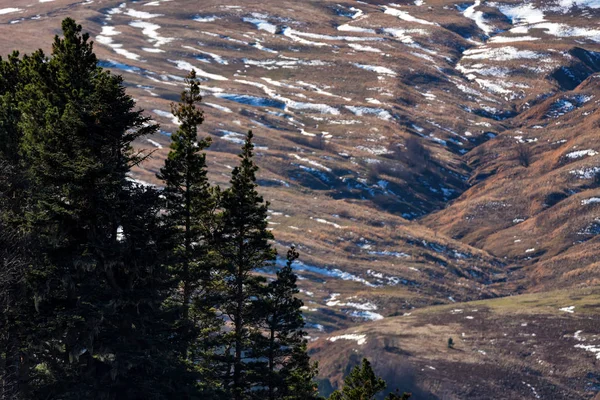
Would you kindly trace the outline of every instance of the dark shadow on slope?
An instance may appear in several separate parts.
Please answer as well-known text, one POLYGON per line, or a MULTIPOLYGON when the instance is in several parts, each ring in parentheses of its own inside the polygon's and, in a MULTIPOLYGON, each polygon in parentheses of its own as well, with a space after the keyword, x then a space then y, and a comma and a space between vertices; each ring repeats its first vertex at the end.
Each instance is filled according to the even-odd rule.
POLYGON ((563 66, 554 71, 550 76, 555 80, 556 80, 562 90, 573 90, 592 74, 600 71, 600 52, 589 51, 579 47, 575 47, 568 52, 573 58, 573 62, 568 66, 563 66))

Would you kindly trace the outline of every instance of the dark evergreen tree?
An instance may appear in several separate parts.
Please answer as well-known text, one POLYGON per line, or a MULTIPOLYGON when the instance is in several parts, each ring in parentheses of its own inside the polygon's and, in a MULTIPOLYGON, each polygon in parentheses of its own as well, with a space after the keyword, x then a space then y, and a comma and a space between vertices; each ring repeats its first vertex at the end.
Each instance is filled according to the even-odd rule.
POLYGON ((20 115, 18 106, 17 91, 21 83, 20 75, 21 63, 18 52, 14 52, 4 61, 0 56, 0 157, 10 165, 15 166, 19 165, 19 143, 21 139, 21 135, 18 126, 20 115))
POLYGON ((210 269, 198 264, 206 260, 208 251, 207 228, 208 219, 207 215, 215 209, 208 180, 204 150, 210 143, 210 138, 199 141, 197 127, 204 121, 203 112, 195 107, 201 100, 199 84, 193 69, 186 79, 187 89, 182 92, 180 104, 172 104, 172 114, 180 120, 180 127, 172 136, 171 150, 165 163, 157 177, 165 182, 164 195, 167 202, 167 222, 177 230, 173 240, 178 246, 175 250, 173 264, 176 273, 180 277, 184 310, 184 318, 188 318, 194 291, 198 289, 202 280, 210 269))
POLYGON ((318 393, 315 381, 318 374, 318 362, 311 362, 307 348, 307 342, 295 346, 288 361, 283 375, 285 376, 285 393, 282 399, 289 400, 293 400, 314 399, 318 400, 323 399, 318 393))
POLYGON ((0 160, 0 399, 27 399, 29 395, 29 366, 26 345, 26 339, 31 331, 29 315, 33 314, 32 304, 29 300, 28 291, 26 284, 26 276, 29 259, 28 254, 31 250, 31 245, 28 241, 28 237, 19 230, 19 226, 14 224, 15 218, 11 214, 12 198, 5 195, 11 190, 12 179, 16 174, 11 170, 15 169, 0 160))
POLYGON ((32 250, 32 243, 23 226, 26 201, 25 190, 28 185, 21 168, 21 159, 18 146, 22 136, 18 124, 20 115, 17 95, 20 84, 21 61, 18 53, 14 53, 5 61, 0 58, 0 399, 25 399, 29 397, 29 379, 30 365, 26 338, 30 335, 32 326, 29 316, 33 313, 33 304, 30 300, 30 293, 26 284, 27 269, 30 261, 29 255, 32 250))
POLYGON ((240 400, 250 398, 257 385, 257 377, 255 371, 264 371, 265 360, 253 358, 251 354, 256 352, 254 339, 260 323, 265 319, 265 310, 259 307, 261 296, 264 290, 265 279, 255 273, 262 268, 269 267, 277 255, 270 242, 274 238, 267 228, 267 215, 268 205, 257 192, 256 175, 257 167, 253 160, 253 133, 249 132, 240 156, 241 162, 232 172, 231 187, 223 192, 221 203, 222 210, 217 238, 215 245, 223 262, 225 273, 223 292, 223 298, 220 309, 231 324, 231 330, 225 333, 225 337, 223 362, 225 366, 223 383, 231 399, 240 400))
POLYGON ((313 399, 316 394, 316 385, 312 380, 317 369, 310 363, 306 350, 305 332, 303 331, 304 321, 301 310, 303 302, 295 296, 299 291, 296 284, 297 278, 292 269, 292 264, 300 256, 293 245, 288 251, 286 264, 277 273, 277 277, 267 286, 259 304, 260 309, 265 313, 265 319, 261 325, 261 332, 256 335, 254 350, 259 352, 253 354, 254 358, 267 360, 266 370, 258 373, 260 385, 264 389, 255 391, 260 398, 272 400, 279 399, 313 399))
POLYGON ((223 321, 215 316, 215 307, 218 295, 217 290, 220 286, 220 275, 217 268, 217 258, 212 249, 212 235, 216 211, 218 190, 210 186, 207 176, 206 157, 204 151, 210 144, 210 138, 198 140, 198 126, 204 121, 203 112, 195 106, 201 101, 199 82, 194 71, 191 71, 186 80, 187 88, 182 92, 180 104, 172 104, 172 112, 180 120, 180 127, 172 136, 171 149, 163 167, 157 177, 165 182, 165 187, 162 193, 166 201, 164 221, 166 226, 171 228, 171 237, 172 249, 169 263, 179 282, 180 288, 174 300, 182 305, 182 317, 180 323, 182 327, 199 331, 194 333, 196 338, 183 356, 198 374, 198 382, 205 396, 215 396, 218 389, 218 372, 213 363, 217 351, 220 345, 219 336, 223 321))
MULTIPOLYGON (((363 358, 361 365, 354 367, 348 376, 345 377, 343 386, 341 390, 337 390, 330 395, 329 400, 370 400, 375 398, 375 396, 386 388, 386 382, 375 374, 369 361, 365 358, 363 358)), ((411 396, 408 394, 403 394, 402 397, 390 393, 387 398, 388 400, 399 399, 407 399, 411 396)))
POLYGON ((177 313, 163 306, 165 298, 173 291, 172 282, 162 264, 162 228, 158 220, 158 192, 138 186, 126 179, 130 168, 141 161, 141 157, 132 151, 131 143, 138 137, 156 132, 157 127, 135 110, 133 99, 125 94, 122 79, 98 67, 89 36, 70 18, 62 23, 64 37, 55 37, 51 58, 46 58, 41 51, 23 59, 22 77, 24 81, 18 94, 20 117, 18 125, 24 135, 20 147, 29 185, 27 219, 28 228, 40 246, 34 257, 34 267, 28 274, 28 284, 34 291, 36 333, 28 338, 36 373, 32 378, 38 386, 34 397, 65 399, 95 398, 108 399, 161 399, 187 395, 187 376, 175 356, 182 344, 174 324, 177 313))
POLYGON ((98 67, 89 36, 70 18, 62 24, 64 37, 56 37, 49 58, 41 51, 21 58, 16 54, 0 62, 0 311, 0 394, 1 398, 90 399, 228 399, 242 400, 259 398, 303 400, 316 398, 314 379, 317 367, 308 358, 292 262, 299 256, 293 249, 288 254, 288 261, 269 285, 257 272, 273 266, 276 255, 267 226, 267 204, 258 193, 251 131, 242 149, 240 165, 232 172, 231 187, 223 192, 208 185, 204 153, 209 140, 198 140, 197 126, 203 122, 202 112, 195 107, 200 100, 198 81, 192 72, 180 104, 172 109, 181 122, 167 161, 159 176, 167 184, 163 192, 136 183, 127 177, 132 167, 142 162, 145 155, 133 152, 132 141, 158 130, 125 93, 122 79, 98 67))

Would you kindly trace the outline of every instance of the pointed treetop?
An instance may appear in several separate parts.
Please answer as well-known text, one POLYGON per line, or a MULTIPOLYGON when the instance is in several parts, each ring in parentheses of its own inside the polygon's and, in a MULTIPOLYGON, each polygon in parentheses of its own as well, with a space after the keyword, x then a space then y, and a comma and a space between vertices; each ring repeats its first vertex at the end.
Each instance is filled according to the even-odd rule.
POLYGON ((185 79, 185 83, 188 85, 189 89, 181 93, 181 103, 187 103, 185 104, 194 103, 198 103, 202 101, 202 97, 200 94, 200 85, 196 73, 193 68, 188 74, 185 79))
POLYGON ((293 245, 292 244, 288 250, 286 260, 287 258, 286 266, 290 268, 291 270, 293 262, 299 258, 299 254, 296 249, 297 248, 293 245))
POLYGON ((256 181, 256 173, 259 167, 253 162, 254 152, 253 153, 254 145, 252 141, 254 136, 252 130, 249 130, 244 143, 242 147, 241 152, 238 156, 242 159, 239 166, 236 166, 232 172, 232 177, 231 181, 234 186, 235 182, 240 180, 248 182, 249 181, 255 186, 254 182, 256 181))
POLYGON ((53 62, 64 70, 67 75, 63 78, 73 82, 75 77, 79 77, 84 84, 89 70, 97 69, 97 58, 93 51, 93 43, 89 41, 89 33, 82 33, 82 26, 77 24, 73 18, 65 18, 62 23, 63 38, 56 35, 52 47, 53 62))
POLYGON ((249 130, 244 144, 242 148, 242 153, 238 156, 244 159, 250 159, 253 157, 253 153, 254 145, 252 141, 254 136, 252 130, 249 130))
POLYGON ((344 377, 344 384, 343 388, 332 393, 329 400, 371 400, 380 392, 385 389, 386 385, 384 380, 376 376, 369 361, 365 358, 363 358, 361 365, 354 367, 348 376, 344 377))
POLYGON ((200 85, 194 70, 191 70, 185 80, 187 88, 181 94, 181 99, 179 103, 172 103, 171 108, 173 115, 179 120, 180 125, 177 131, 172 136, 171 149, 175 150, 182 145, 181 141, 185 142, 196 149, 190 149, 191 154, 210 146, 210 138, 208 138, 198 141, 197 137, 198 133, 198 126, 204 122, 204 112, 196 106, 202 101, 202 97, 200 93, 200 85))
POLYGON ((200 85, 195 70, 191 70, 185 79, 186 89, 181 94, 181 98, 180 102, 171 104, 172 113, 181 121, 183 130, 193 128, 203 123, 204 119, 204 114, 196 105, 202 101, 202 97, 200 93, 200 85))

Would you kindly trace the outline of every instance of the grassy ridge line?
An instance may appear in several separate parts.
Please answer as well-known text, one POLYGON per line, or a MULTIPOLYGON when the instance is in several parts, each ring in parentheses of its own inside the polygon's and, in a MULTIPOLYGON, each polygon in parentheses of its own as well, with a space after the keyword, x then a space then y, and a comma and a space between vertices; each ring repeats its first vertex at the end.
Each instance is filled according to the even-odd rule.
POLYGON ((564 311, 560 311, 560 308, 574 306, 574 313, 595 314, 600 314, 600 286, 576 289, 568 289, 503 297, 499 298, 460 303, 455 303, 448 305, 444 305, 434 306, 418 309, 413 312, 414 315, 435 313, 462 307, 486 307, 498 313, 511 313, 534 314, 544 313, 553 314, 567 313, 564 311))

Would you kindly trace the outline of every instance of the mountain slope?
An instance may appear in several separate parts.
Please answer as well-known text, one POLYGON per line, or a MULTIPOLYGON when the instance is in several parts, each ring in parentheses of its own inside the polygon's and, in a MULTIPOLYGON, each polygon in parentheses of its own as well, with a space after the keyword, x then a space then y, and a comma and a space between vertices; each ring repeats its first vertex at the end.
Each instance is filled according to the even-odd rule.
POLYGON ((333 386, 341 380, 342 376, 364 356, 372 359, 375 370, 391 383, 391 387, 414 392, 418 399, 489 399, 492 392, 497 399, 533 398, 550 399, 577 399, 592 398, 600 383, 597 366, 597 354, 600 349, 598 309, 600 290, 596 288, 571 291, 557 291, 541 294, 525 295, 453 305, 419 309, 406 316, 390 318, 337 333, 313 344, 312 349, 319 357, 322 376, 329 377, 320 383, 322 388, 333 386), (448 338, 453 340, 453 348, 448 347, 448 338))
MULTIPOLYGON (((456 303, 518 294, 598 285, 597 242, 600 231, 599 147, 600 5, 596 0, 480 1, 421 0, 411 1, 218 1, 154 0, 126 2, 112 0, 78 1, 70 0, 16 1, 0 11, 0 55, 18 49, 28 52, 50 43, 64 17, 73 16, 91 33, 101 65, 123 75, 138 104, 162 125, 162 135, 140 141, 137 148, 154 153, 132 177, 148 184, 161 185, 155 176, 168 152, 169 137, 179 122, 170 114, 170 103, 178 100, 186 72, 193 68, 202 79, 206 121, 201 130, 215 141, 207 155, 213 184, 226 185, 245 131, 254 129, 262 192, 271 203, 270 222, 281 254, 289 244, 297 244, 303 262, 297 265, 314 356, 321 361, 323 372, 335 386, 345 369, 351 353, 415 364, 413 389, 444 398, 481 398, 486 391, 508 386, 507 397, 550 396, 549 387, 555 384, 554 398, 583 398, 600 390, 578 365, 577 356, 562 358, 568 382, 546 369, 537 369, 535 381, 524 383, 512 367, 533 368, 533 363, 517 361, 513 341, 499 341, 493 356, 502 364, 484 361, 485 369, 478 375, 479 354, 446 351, 445 341, 472 322, 438 310, 434 319, 403 314, 434 305, 456 303), (458 374, 451 364, 431 377, 424 361, 393 349, 426 347, 435 336, 437 358, 450 357, 466 369, 458 374), (366 330, 375 338, 363 347, 325 339, 341 335, 338 330, 366 330), (466 374, 477 374, 477 385, 464 385, 466 374), (435 334, 419 329, 430 324, 435 334), (401 335, 410 330, 411 340, 401 335), (389 350, 386 341, 396 342, 389 350)), ((584 324, 584 317, 564 313, 548 316, 542 311, 547 341, 530 344, 552 350, 551 340, 562 341, 568 323, 584 324)), ((492 332, 509 323, 511 313, 491 314, 485 329, 492 332)), ((388 376, 412 376, 410 371, 378 364, 388 376)), ((515 326, 509 337, 520 338, 515 326)))

